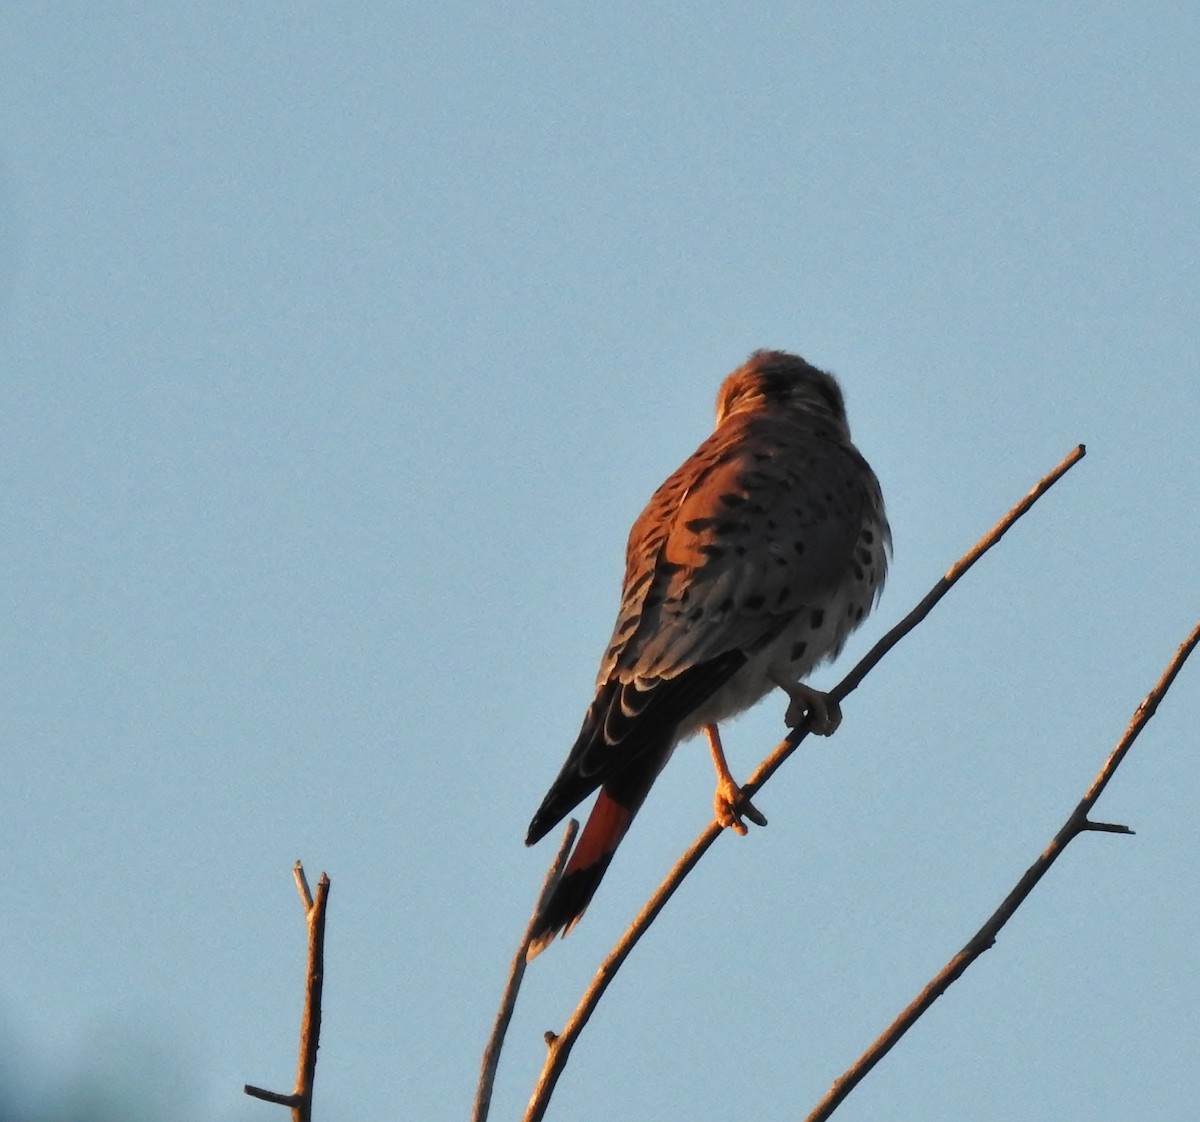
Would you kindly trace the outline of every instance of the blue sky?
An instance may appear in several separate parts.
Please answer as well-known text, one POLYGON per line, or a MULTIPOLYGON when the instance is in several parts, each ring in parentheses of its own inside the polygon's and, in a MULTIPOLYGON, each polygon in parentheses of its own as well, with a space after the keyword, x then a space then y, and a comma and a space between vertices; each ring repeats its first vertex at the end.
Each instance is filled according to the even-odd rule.
MULTIPOLYGON (((1057 829, 1198 613, 1200 172, 1195 5, 1037 4, 604 5, 32 5, 0 16, 0 383, 4 673, 0 677, 0 844, 7 860, 0 937, 0 1107, 5 1118, 261 1119, 281 1111, 241 1096, 242 1082, 287 1086, 293 1073, 304 936, 289 869, 296 858, 332 877, 319 1118, 464 1118, 506 966, 554 847, 523 848, 524 829, 576 733, 616 608, 625 534, 650 493, 709 430, 719 380, 757 346, 793 349, 842 378, 854 436, 882 480, 896 543, 884 600, 842 659, 847 668, 985 529, 1078 441, 1090 454, 868 680, 833 740, 807 743, 757 800, 771 827, 720 841, 631 958, 575 1051, 551 1118, 798 1117, 983 921, 1057 829)), ((1197 1093, 1196 667, 1189 665, 1099 806, 1138 835, 1081 837, 987 954, 845 1103, 838 1119, 1191 1118, 1197 1093)), ((675 754, 582 925, 528 973, 496 1089, 494 1118, 518 1117, 543 1056, 542 1031, 560 1026, 600 957, 709 815, 712 769, 700 745, 675 754)), ((782 696, 740 719, 725 735, 735 773, 747 773, 782 735, 782 696)))

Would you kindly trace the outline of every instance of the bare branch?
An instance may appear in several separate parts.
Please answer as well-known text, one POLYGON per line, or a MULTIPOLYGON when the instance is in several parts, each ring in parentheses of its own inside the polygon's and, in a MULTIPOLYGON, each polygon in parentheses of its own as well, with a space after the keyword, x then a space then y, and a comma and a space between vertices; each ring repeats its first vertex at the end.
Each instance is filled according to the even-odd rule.
POLYGON ((1133 719, 1086 793, 1047 848, 1030 867, 1000 906, 958 954, 954 956, 892 1024, 833 1086, 828 1094, 807 1117, 805 1122, 824 1122, 850 1092, 947 988, 979 957, 994 945, 997 935, 1071 841, 1081 833, 1095 831, 1132 834, 1128 827, 1090 821, 1087 815, 1174 680, 1180 669, 1200 639, 1200 622, 1185 640, 1160 679, 1135 712, 1133 719))
MULTIPOLYGON (((619 968, 668 900, 723 830, 715 819, 705 828, 659 886, 599 968, 560 1035, 548 1034, 548 1054, 524 1116, 524 1122, 540 1122, 575 1041, 619 968)), ((831 692, 831 697, 840 702, 858 687, 862 680, 903 637, 913 630, 961 577, 1020 519, 1049 488, 1085 455, 1086 448, 1079 444, 934 585, 921 602, 880 640, 831 692)), ((793 730, 762 763, 743 787, 744 799, 749 799, 767 782, 808 733, 806 727, 793 730)))
POLYGON ((501 1051, 527 964, 526 955, 536 921, 557 882, 561 876, 579 828, 578 820, 570 819, 555 858, 547 874, 529 922, 513 959, 499 1010, 481 1062, 481 1072, 471 1122, 485 1122, 489 1111, 492 1091, 501 1051))
POLYGON ((293 869, 293 873, 302 904, 306 914, 313 908, 313 900, 301 861, 297 860, 293 869))
POLYGON ((1083 823, 1082 831, 1104 832, 1130 835, 1134 835, 1135 831, 1124 825, 1087 820, 1083 823))
POLYGON ((256 1098, 292 1108, 293 1122, 311 1122, 312 1096, 320 1034, 325 918, 330 881, 324 872, 318 882, 315 900, 311 896, 302 864, 297 860, 293 873, 305 912, 308 935, 308 954, 304 1005, 301 1024, 298 1066, 296 1084, 292 1094, 282 1094, 250 1085, 244 1085, 244 1093, 256 1098))
POLYGON ((270 1091, 251 1085, 244 1085, 244 1092, 249 1096, 266 1101, 289 1107, 295 1107, 298 1101, 296 1095, 291 1093, 283 1094, 270 1091))

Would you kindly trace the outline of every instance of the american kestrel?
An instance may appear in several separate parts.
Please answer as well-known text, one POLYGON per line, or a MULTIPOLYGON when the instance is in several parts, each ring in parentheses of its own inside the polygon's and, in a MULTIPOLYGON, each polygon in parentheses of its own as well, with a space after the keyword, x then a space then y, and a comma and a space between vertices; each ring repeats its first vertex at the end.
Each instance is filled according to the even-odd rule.
POLYGON ((789 696, 785 724, 794 728, 808 717, 812 731, 828 736, 841 720, 837 703, 800 682, 820 663, 835 657, 874 604, 884 582, 891 537, 876 476, 850 440, 842 393, 834 378, 789 352, 757 351, 724 381, 718 394, 715 430, 656 492, 630 531, 619 615, 580 734, 529 827, 525 844, 533 845, 597 788, 601 790, 562 876, 537 918, 528 958, 579 921, 637 811, 677 743, 702 729, 708 739, 718 777, 714 805, 719 821, 744 835, 742 816, 766 824, 734 782, 724 758, 716 723, 748 708, 777 686, 789 696))

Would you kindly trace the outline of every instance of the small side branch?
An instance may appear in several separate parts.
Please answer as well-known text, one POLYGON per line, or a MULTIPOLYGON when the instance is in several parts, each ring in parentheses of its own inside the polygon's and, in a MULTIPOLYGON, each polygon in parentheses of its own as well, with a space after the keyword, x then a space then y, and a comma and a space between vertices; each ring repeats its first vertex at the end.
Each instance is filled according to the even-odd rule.
POLYGON ((1104 763, 1092 784, 1047 848, 1028 869, 997 910, 860 1058, 835 1082, 827 1095, 807 1117, 805 1122, 824 1122, 875 1065, 949 986, 960 977, 973 962, 994 945, 998 934, 1036 885, 1075 837, 1089 831, 1128 834, 1134 833, 1126 826, 1091 821, 1088 817, 1098 798, 1170 687, 1179 671, 1200 640, 1200 622, 1180 647, 1158 682, 1138 707, 1127 729, 1104 763))
POLYGON ((326 904, 330 887, 330 879, 323 873, 318 883, 315 899, 311 894, 301 862, 296 861, 293 872, 305 915, 308 932, 308 955, 304 1005, 301 1024, 298 1068, 295 1088, 291 1094, 276 1093, 247 1083, 243 1091, 249 1096, 291 1108, 294 1122, 311 1122, 312 1097, 319 1041, 324 968, 323 963, 326 904))
MULTIPOLYGON (((543 1119, 551 1096, 575 1042, 620 966, 690 871, 722 832, 720 822, 712 821, 672 869, 599 968, 560 1035, 547 1034, 548 1053, 522 1122, 539 1122, 543 1119)), ((1034 503, 1086 454, 1086 448, 1080 443, 939 580, 915 608, 891 629, 829 694, 840 704, 904 636, 913 630, 957 582, 1032 507, 1034 503)), ((763 786, 793 752, 807 734, 806 728, 794 729, 759 766, 742 789, 747 801, 763 786)))

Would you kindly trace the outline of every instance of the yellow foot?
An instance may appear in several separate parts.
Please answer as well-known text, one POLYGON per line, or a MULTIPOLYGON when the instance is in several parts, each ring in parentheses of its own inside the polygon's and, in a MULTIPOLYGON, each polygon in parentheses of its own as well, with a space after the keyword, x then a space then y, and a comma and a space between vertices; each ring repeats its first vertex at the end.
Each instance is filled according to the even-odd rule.
POLYGON ((810 731, 817 735, 827 736, 835 732, 843 719, 839 703, 828 694, 816 690, 803 683, 777 679, 775 683, 788 694, 790 701, 785 717, 785 724, 792 729, 800 728, 806 721, 810 731))
POLYGON ((745 824, 742 820, 743 816, 756 825, 766 827, 767 819, 744 795, 740 787, 730 780, 727 784, 719 779, 714 796, 714 811, 717 819, 724 828, 730 828, 740 836, 745 836, 748 832, 745 824))
POLYGON ((712 753, 717 783, 714 795, 714 813, 722 828, 730 828, 743 837, 748 829, 742 820, 743 815, 756 825, 767 826, 767 819, 753 805, 733 779, 727 764, 716 725, 707 725, 704 730, 712 753))

